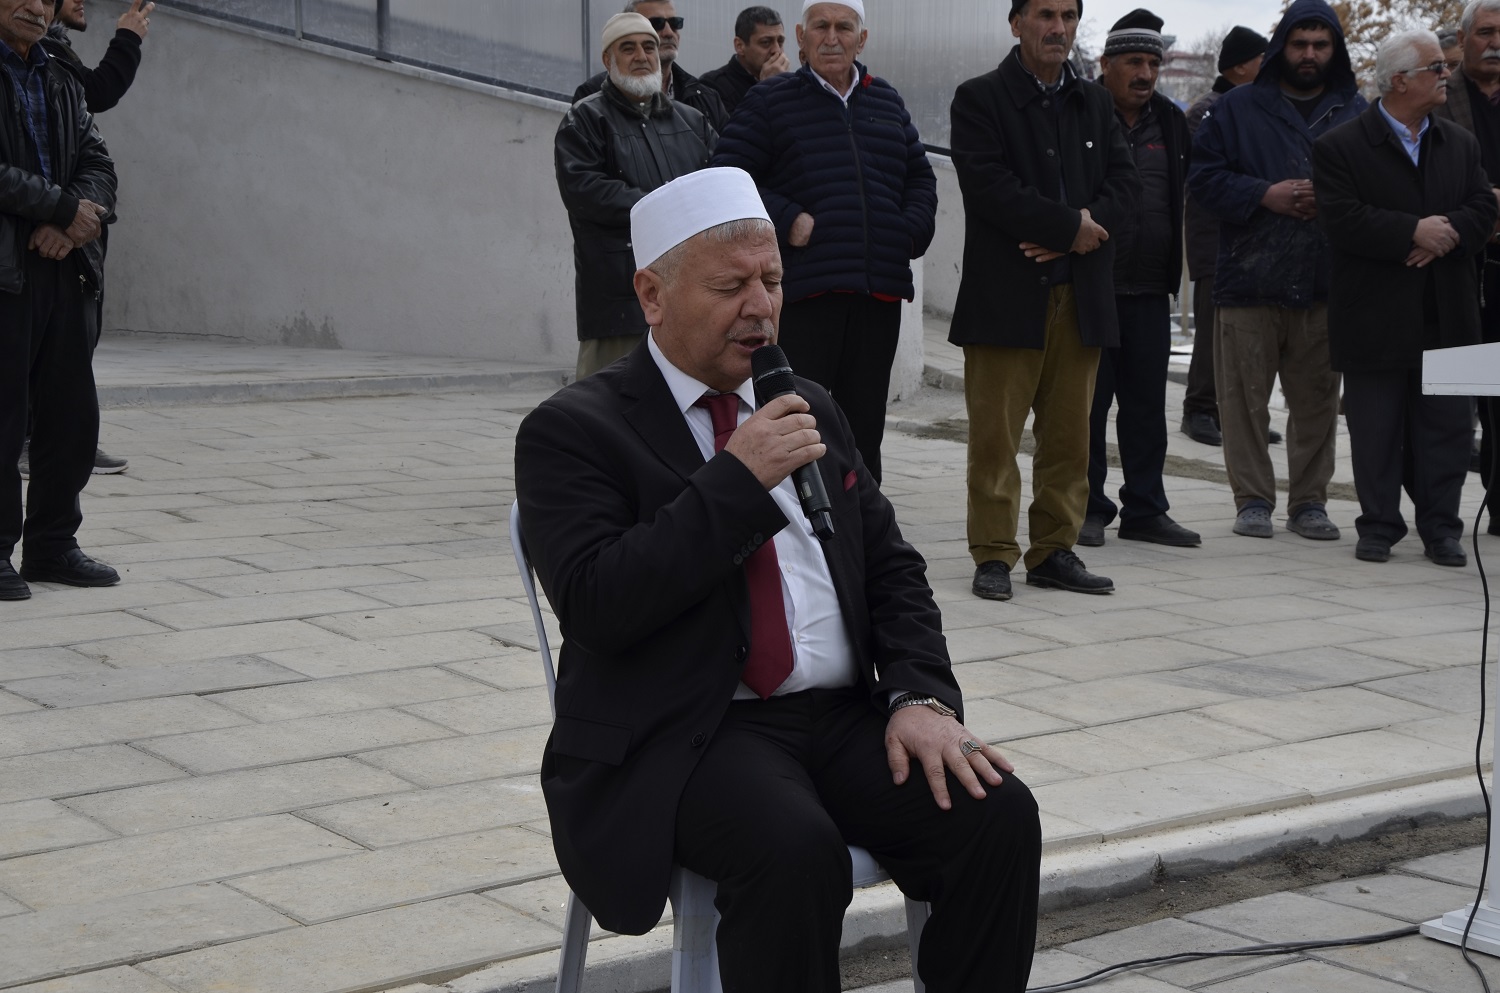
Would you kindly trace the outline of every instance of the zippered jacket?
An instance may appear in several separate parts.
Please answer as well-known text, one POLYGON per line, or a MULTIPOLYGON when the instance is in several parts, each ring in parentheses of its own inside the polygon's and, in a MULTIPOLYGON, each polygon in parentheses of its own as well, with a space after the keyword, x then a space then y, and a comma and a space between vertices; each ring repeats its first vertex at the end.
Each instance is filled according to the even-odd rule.
POLYGON ((564 117, 555 138, 555 172, 562 200, 567 210, 574 240, 575 296, 578 340, 645 333, 647 325, 632 284, 635 267, 630 227, 630 209, 648 193, 675 178, 706 167, 717 136, 705 118, 694 109, 658 93, 643 107, 638 107, 608 81, 602 90, 576 103, 564 117))
POLYGON ((1313 143, 1317 138, 1358 115, 1368 105, 1360 94, 1337 16, 1324 0, 1297 0, 1284 13, 1255 82, 1229 90, 1206 114, 1195 136, 1188 182, 1194 202, 1221 220, 1214 303, 1222 307, 1276 306, 1303 310, 1328 300, 1330 254, 1325 233, 1316 220, 1304 220, 1276 213, 1260 205, 1269 187, 1286 179, 1313 179, 1313 143), (1327 69, 1326 87, 1306 120, 1280 86, 1284 45, 1293 25, 1316 19, 1328 24, 1334 35, 1336 49, 1327 69))
MULTIPOLYGON (((24 125, 24 112, 9 73, 0 69, 0 204, 0 291, 16 293, 23 289, 27 246, 32 232, 42 224, 54 224, 65 228, 74 221, 81 198, 103 206, 107 219, 113 220, 118 180, 106 148, 85 105, 84 89, 71 76, 49 63, 46 86, 49 112, 51 181, 44 177, 24 125)), ((102 252, 99 238, 81 248, 87 276, 97 291, 102 283, 102 252)))
POLYGON ((936 179, 915 126, 895 88, 858 65, 860 77, 846 105, 806 67, 752 86, 733 114, 714 154, 713 165, 739 167, 754 177, 777 233, 785 271, 784 298, 788 303, 826 292, 852 292, 912 300, 914 289, 910 261, 924 254, 934 236, 937 201, 936 179), (805 211, 815 219, 808 245, 792 248, 787 237, 797 216, 805 211))

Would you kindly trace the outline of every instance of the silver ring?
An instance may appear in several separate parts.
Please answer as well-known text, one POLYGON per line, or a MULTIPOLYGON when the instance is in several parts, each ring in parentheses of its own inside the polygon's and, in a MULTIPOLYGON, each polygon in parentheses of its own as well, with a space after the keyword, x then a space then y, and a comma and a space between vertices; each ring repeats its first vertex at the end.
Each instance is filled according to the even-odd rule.
POLYGON ((971 740, 966 740, 961 743, 960 749, 962 757, 966 758, 975 752, 982 751, 984 744, 971 740))

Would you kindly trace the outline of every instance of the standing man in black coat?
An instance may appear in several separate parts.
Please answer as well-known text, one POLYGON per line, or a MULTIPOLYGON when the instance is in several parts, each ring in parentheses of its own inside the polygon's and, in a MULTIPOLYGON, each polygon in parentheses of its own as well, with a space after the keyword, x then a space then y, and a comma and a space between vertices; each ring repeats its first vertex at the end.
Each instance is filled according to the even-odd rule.
POLYGON ((968 449, 968 541, 976 567, 972 590, 979 597, 1005 601, 1012 597, 1011 571, 1021 555, 1017 538, 1022 483, 1016 459, 1028 413, 1034 411, 1033 499, 1029 512, 1030 544, 1025 557, 1028 584, 1086 593, 1112 593, 1112 581, 1088 572, 1073 551, 1088 503, 1089 419, 1100 349, 1120 344, 1113 278, 1115 254, 1111 234, 1122 226, 1140 194, 1140 181, 1108 91, 1078 78, 1067 61, 1081 14, 1080 0, 1013 0, 1009 24, 1019 43, 994 71, 960 84, 952 104, 951 152, 964 198, 966 225, 963 273, 948 340, 965 348, 965 394, 970 422, 968 449))
MULTIPOLYGON (((148 0, 134 0, 118 20, 115 33, 101 62, 94 68, 87 67, 71 46, 68 30, 83 31, 88 27, 84 0, 55 0, 55 18, 41 44, 44 50, 57 61, 58 66, 75 77, 83 87, 89 112, 96 115, 115 107, 134 80, 142 55, 142 44, 149 30, 150 16, 156 5, 148 0)), ((113 474, 123 472, 128 466, 128 460, 110 455, 96 446, 93 474, 113 474)), ((95 346, 102 331, 102 284, 96 297, 97 323, 95 329, 95 346)), ((21 469, 23 476, 29 476, 29 445, 22 450, 21 469)), ((99 241, 101 261, 107 253, 108 231, 107 225, 99 241)))
POLYGON ((780 14, 768 6, 753 6, 740 11, 735 26, 734 53, 725 65, 702 74, 699 79, 702 84, 714 88, 731 115, 750 88, 761 81, 792 70, 785 52, 785 28, 780 14))
POLYGON ((117 21, 116 30, 99 65, 89 69, 73 49, 68 34, 69 30, 81 32, 87 30, 86 0, 55 0, 56 17, 42 43, 49 55, 63 60, 64 68, 78 78, 83 86, 90 114, 98 114, 115 107, 133 82, 142 57, 142 46, 149 30, 149 19, 156 5, 150 0, 134 0, 117 21))
POLYGON ((555 140, 555 172, 574 238, 575 296, 579 345, 576 376, 583 379, 635 349, 647 326, 632 285, 629 214, 636 201, 673 178, 706 167, 718 136, 699 112, 661 92, 657 34, 642 14, 624 13, 612 16, 602 30, 602 56, 608 75, 601 90, 575 103, 560 124, 555 140))
MULTIPOLYGON (((1183 408, 1182 432, 1202 444, 1222 446, 1214 373, 1215 308, 1213 294, 1219 244, 1219 221, 1187 196, 1184 217, 1187 265, 1193 286, 1194 337, 1183 408)), ((1219 74, 1210 91, 1195 102, 1185 114, 1189 133, 1194 134, 1222 96, 1234 88, 1254 81, 1270 41, 1248 27, 1236 26, 1223 39, 1218 60, 1219 74)), ((1278 432, 1270 431, 1272 443, 1280 440, 1278 432)))
POLYGON ((1498 209, 1473 135, 1431 113, 1447 98, 1448 69, 1435 33, 1409 30, 1388 38, 1378 49, 1374 76, 1382 97, 1356 119, 1325 134, 1313 147, 1319 219, 1329 235, 1332 255, 1328 326, 1332 367, 1344 374, 1344 403, 1359 504, 1357 558, 1382 563, 1407 531, 1399 506, 1403 482, 1415 506, 1416 525, 1428 558, 1441 566, 1465 565, 1459 504, 1470 457, 1472 426, 1468 397, 1424 396, 1421 387, 1421 352, 1425 350, 1480 342, 1479 294, 1474 261, 1493 231, 1498 209))
POLYGON ((1170 519, 1163 475, 1167 447, 1166 390, 1171 341, 1170 297, 1181 281, 1184 182, 1189 151, 1188 127, 1182 111, 1155 89, 1163 58, 1162 19, 1142 8, 1123 16, 1110 31, 1100 61, 1100 81, 1110 94, 1141 179, 1142 193, 1136 210, 1117 235, 1114 280, 1121 343, 1101 351, 1090 422, 1089 495, 1087 513, 1077 543, 1087 546, 1104 545, 1104 528, 1119 515, 1121 538, 1182 547, 1199 545, 1201 536, 1170 519), (1109 408, 1117 401, 1117 445, 1124 479, 1118 508, 1106 491, 1109 408))
POLYGON ((107 586, 120 582, 116 570, 87 556, 75 539, 82 520, 79 497, 89 478, 98 435, 98 408, 91 363, 101 262, 98 242, 105 223, 113 216, 117 184, 114 169, 76 81, 55 67, 39 46, 55 10, 50 0, 0 0, 0 600, 26 600, 31 594, 28 582, 46 581, 76 586, 107 586), (29 406, 35 409, 30 481, 23 506, 18 460, 26 434, 29 406), (16 545, 24 540, 24 559, 18 576, 10 561, 16 545))

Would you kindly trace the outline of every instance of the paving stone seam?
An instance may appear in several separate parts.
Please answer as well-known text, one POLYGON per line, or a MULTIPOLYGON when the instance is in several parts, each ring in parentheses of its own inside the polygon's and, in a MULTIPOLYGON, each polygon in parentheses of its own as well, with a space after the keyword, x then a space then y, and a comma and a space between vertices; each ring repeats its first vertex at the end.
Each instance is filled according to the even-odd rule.
POLYGON ((132 386, 124 385, 102 386, 98 390, 101 409, 177 406, 216 406, 258 402, 279 403, 333 399, 378 398, 437 393, 465 393, 484 394, 512 390, 562 387, 569 377, 562 369, 489 373, 413 375, 380 375, 283 381, 190 383, 132 386))
MULTIPOLYGON (((1044 855, 1040 908, 1046 912, 1122 896, 1149 888, 1162 871, 1174 876, 1202 875, 1307 846, 1379 834, 1394 824, 1411 820, 1464 819, 1483 814, 1484 807, 1473 779, 1464 777, 1345 800, 1309 804, 1062 851, 1044 855)), ((589 966, 587 983, 603 983, 601 988, 640 989, 670 967, 671 925, 660 925, 651 932, 663 945, 589 966)), ((550 961, 539 955, 531 974, 498 976, 490 983, 481 971, 448 988, 465 993, 544 993, 555 981, 556 955, 550 961)), ((893 946, 905 943, 906 924, 903 898, 891 883, 863 892, 873 894, 871 935, 893 946)))

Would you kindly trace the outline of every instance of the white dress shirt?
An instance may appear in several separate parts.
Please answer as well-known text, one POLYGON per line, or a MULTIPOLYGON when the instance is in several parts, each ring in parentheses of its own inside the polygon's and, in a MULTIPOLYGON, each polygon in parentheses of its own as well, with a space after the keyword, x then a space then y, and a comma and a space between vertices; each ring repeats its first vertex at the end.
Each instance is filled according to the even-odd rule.
MULTIPOLYGON (((790 476, 768 492, 790 523, 772 538, 780 567, 782 598, 793 649, 793 671, 773 696, 809 689, 853 686, 858 678, 852 643, 849 637, 820 540, 812 533, 797 496, 790 476)), ((648 349, 665 379, 706 462, 714 456, 714 433, 709 410, 695 405, 705 392, 716 392, 675 367, 661 351, 652 335, 648 335, 648 349)), ((741 399, 737 423, 743 423, 756 409, 753 384, 747 379, 734 393, 741 399)), ((742 683, 734 699, 758 699, 757 694, 742 683)))
POLYGON ((828 92, 838 97, 846 107, 850 96, 861 79, 858 65, 853 65, 852 70, 852 82, 845 91, 841 92, 815 70, 810 70, 814 76, 828 92))

